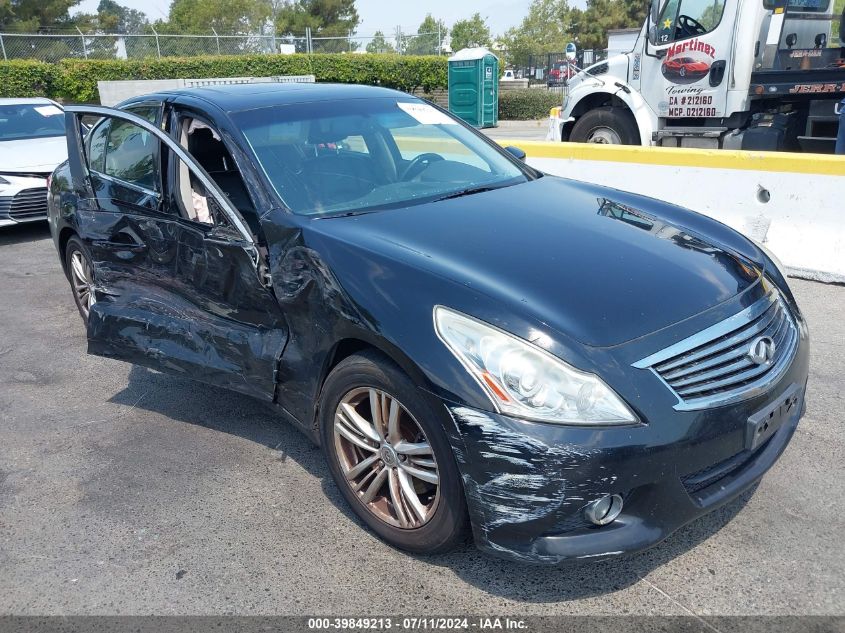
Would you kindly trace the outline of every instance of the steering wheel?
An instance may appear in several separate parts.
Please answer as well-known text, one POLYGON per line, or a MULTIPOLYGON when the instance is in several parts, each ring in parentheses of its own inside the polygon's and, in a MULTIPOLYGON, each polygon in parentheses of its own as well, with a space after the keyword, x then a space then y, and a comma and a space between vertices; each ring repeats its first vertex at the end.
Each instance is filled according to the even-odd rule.
POLYGON ((700 22, 686 15, 678 15, 678 26, 685 36, 692 36, 706 34, 707 30, 700 22))
POLYGON ((412 159, 405 169, 401 177, 401 180, 406 181, 418 175, 431 164, 435 162, 443 161, 444 159, 441 155, 429 152, 420 154, 412 159))

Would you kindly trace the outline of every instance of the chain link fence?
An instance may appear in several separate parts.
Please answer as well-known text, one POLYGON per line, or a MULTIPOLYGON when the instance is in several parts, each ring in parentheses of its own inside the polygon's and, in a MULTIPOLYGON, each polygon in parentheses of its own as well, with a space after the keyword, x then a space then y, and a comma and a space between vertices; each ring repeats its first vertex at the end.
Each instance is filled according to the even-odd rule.
POLYGON ((609 52, 605 49, 584 49, 577 52, 575 59, 570 61, 567 57, 565 52, 528 55, 516 60, 513 69, 516 78, 527 79, 531 85, 539 84, 551 87, 561 87, 565 85, 570 77, 574 75, 578 70, 607 59, 609 52))
POLYGON ((57 33, 0 33, 0 50, 3 60, 23 59, 55 62, 65 59, 135 59, 186 56, 254 54, 329 53, 386 53, 436 55, 447 53, 440 33, 416 33, 408 36, 398 29, 390 38, 381 35, 336 37, 314 36, 309 31, 302 35, 273 35, 255 34, 227 35, 215 33, 205 34, 178 35, 153 32, 148 34, 57 33))

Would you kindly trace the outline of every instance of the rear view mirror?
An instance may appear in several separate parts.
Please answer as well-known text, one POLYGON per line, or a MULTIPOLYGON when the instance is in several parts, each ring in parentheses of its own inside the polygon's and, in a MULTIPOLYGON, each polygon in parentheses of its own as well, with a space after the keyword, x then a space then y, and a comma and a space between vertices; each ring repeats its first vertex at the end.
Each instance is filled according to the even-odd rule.
POLYGON ((523 161, 526 157, 526 152, 519 148, 514 146, 508 146, 503 149, 509 153, 516 158, 523 161))

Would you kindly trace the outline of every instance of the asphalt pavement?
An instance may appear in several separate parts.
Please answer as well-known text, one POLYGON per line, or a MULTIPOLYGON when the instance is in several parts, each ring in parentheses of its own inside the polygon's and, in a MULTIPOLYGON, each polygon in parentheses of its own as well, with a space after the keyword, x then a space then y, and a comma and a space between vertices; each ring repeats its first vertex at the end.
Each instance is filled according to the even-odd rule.
POLYGON ((755 491, 681 530, 656 548, 629 558, 551 568, 520 565, 488 557, 469 546, 447 555, 417 558, 390 548, 368 532, 345 506, 330 477, 321 452, 262 405, 243 396, 111 360, 86 355, 86 338, 45 224, 0 230, 0 614, 289 614, 293 615, 454 614, 845 614, 845 553, 841 510, 845 505, 845 408, 841 395, 845 373, 845 287, 793 280, 791 284, 808 319, 813 341, 807 413, 788 449, 755 491))

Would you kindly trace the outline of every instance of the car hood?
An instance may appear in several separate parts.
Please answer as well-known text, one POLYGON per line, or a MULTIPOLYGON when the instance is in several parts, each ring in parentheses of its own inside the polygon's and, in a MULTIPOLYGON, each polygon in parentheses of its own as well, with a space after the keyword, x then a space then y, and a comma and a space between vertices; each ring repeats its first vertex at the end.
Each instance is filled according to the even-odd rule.
POLYGON ((427 271, 487 294, 521 315, 531 317, 580 342, 592 346, 611 346, 637 338, 695 315, 743 292, 760 279, 762 255, 752 244, 734 232, 709 218, 655 200, 600 187, 548 176, 533 181, 488 192, 401 209, 320 220, 320 233, 427 271))
POLYGON ((0 142, 0 173, 31 173, 52 172, 55 167, 67 159, 67 148, 65 136, 51 137, 0 142))

